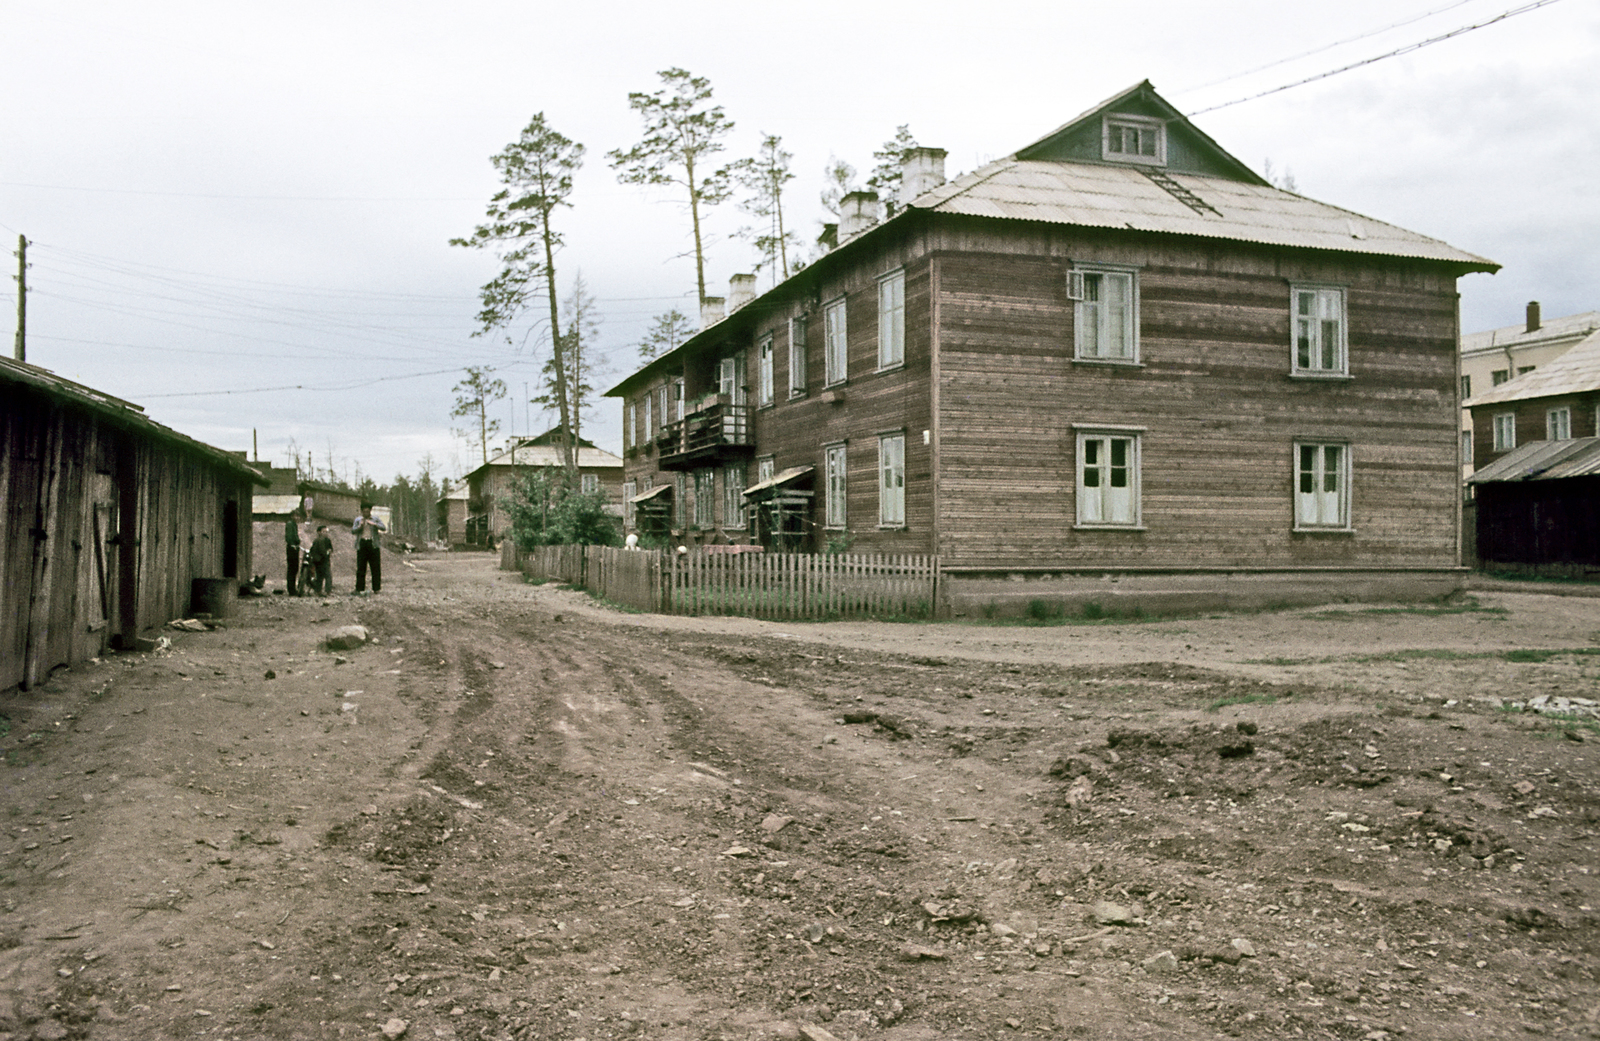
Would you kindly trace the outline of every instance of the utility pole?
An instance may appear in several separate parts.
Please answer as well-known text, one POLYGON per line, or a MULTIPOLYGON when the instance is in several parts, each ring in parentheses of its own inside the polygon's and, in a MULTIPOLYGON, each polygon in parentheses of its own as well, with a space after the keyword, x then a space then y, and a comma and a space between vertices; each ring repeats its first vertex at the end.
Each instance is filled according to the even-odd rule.
POLYGON ((26 256, 27 239, 19 233, 17 255, 19 263, 16 279, 18 283, 17 312, 14 352, 15 361, 26 362, 26 297, 27 293, 26 276, 27 265, 26 256))

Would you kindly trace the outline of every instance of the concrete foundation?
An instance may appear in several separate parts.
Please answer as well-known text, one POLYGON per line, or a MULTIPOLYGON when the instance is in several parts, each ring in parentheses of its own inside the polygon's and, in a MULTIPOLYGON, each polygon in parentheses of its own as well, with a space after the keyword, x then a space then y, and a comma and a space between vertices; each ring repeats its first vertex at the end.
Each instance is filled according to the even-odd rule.
POLYGON ((941 578, 941 613, 948 617, 1132 617, 1192 614, 1215 610, 1253 610, 1350 602, 1411 603, 1444 598, 1463 590, 1468 572, 1464 567, 1420 570, 1374 570, 1149 572, 1101 571, 1090 573, 1051 571, 946 571, 941 578))

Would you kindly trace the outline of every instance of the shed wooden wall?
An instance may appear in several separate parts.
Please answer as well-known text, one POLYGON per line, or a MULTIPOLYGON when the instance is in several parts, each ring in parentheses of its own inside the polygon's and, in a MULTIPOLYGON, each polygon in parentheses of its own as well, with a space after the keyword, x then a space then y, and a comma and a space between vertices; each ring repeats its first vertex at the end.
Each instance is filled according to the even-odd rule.
POLYGON ((950 226, 935 257, 939 296, 939 347, 940 553, 950 565, 1070 567, 1388 567, 1456 565, 1458 505, 1455 284, 1439 265, 1331 256, 1229 243, 1194 243, 1044 226, 994 227, 950 226), (1073 423, 1142 426, 1143 531, 1075 530, 1076 436, 1073 423), (1073 361, 1073 312, 1065 277, 1074 261, 1138 265, 1140 302, 1140 367, 1086 364, 1073 361), (1332 381, 1290 377, 1290 283, 1304 281, 1347 286, 1351 379, 1332 381), (1298 533, 1293 530, 1293 444, 1298 438, 1348 441, 1353 461, 1351 533, 1298 533))
POLYGON ((54 667, 102 654, 116 636, 128 637, 188 612, 193 578, 237 577, 251 553, 250 481, 238 472, 180 444, 113 423, 97 413, 14 384, 0 385, 0 652, 0 690, 40 683, 54 667))

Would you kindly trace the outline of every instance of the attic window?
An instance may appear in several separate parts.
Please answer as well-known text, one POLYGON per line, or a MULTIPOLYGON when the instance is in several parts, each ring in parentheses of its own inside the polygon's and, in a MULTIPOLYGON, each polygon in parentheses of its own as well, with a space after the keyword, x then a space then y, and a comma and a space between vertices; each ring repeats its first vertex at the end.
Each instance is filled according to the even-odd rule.
POLYGON ((1132 162, 1162 166, 1166 165, 1166 125, 1160 120, 1128 115, 1107 115, 1103 122, 1103 158, 1108 161, 1132 162))

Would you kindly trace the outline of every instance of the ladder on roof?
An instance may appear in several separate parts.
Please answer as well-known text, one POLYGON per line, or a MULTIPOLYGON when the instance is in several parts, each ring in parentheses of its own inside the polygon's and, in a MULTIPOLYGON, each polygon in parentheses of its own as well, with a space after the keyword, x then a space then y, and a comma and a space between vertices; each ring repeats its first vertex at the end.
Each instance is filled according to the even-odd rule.
POLYGON ((1176 181, 1164 172, 1149 170, 1142 170, 1147 177, 1174 197, 1197 213, 1203 214, 1208 211, 1217 216, 1222 217, 1220 211, 1196 195, 1190 190, 1176 181))

